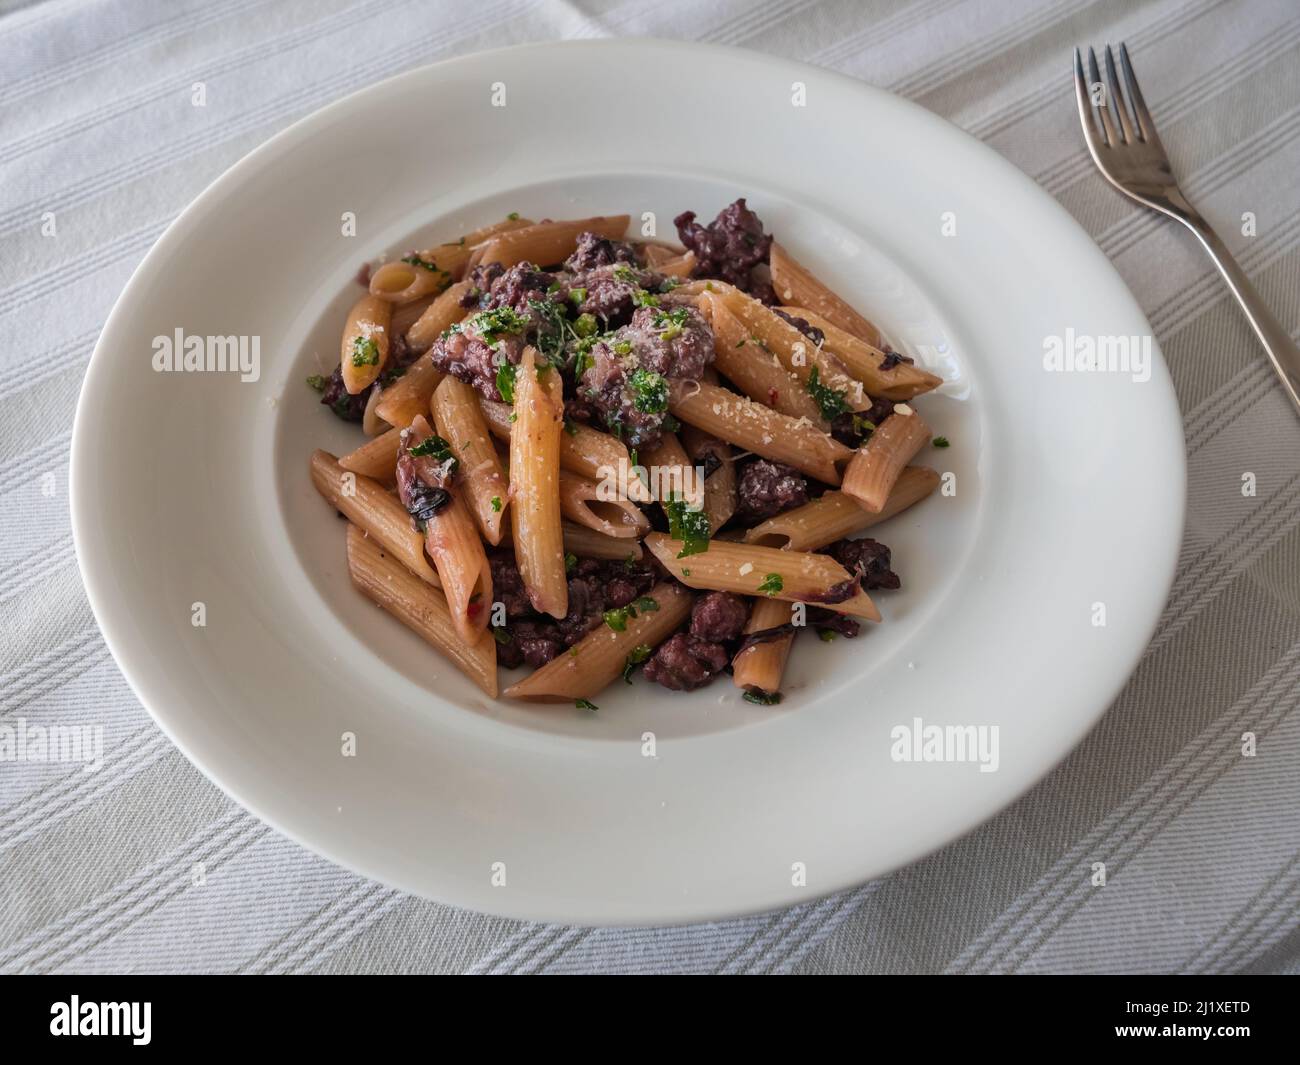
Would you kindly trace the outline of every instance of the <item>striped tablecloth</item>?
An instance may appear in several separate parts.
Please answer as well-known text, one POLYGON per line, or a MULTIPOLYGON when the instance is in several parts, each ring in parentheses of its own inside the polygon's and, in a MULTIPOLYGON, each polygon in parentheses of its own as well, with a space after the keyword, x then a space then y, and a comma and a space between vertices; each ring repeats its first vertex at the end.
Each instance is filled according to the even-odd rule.
POLYGON ((0 723, 103 725, 103 767, 91 774, 66 764, 0 761, 0 971, 724 971, 728 972, 1289 971, 1300 969, 1300 802, 1300 425, 1211 265, 1184 232, 1122 201, 1096 175, 1081 143, 1068 73, 1072 45, 1127 39, 1179 174, 1288 327, 1300 321, 1300 11, 1293 0, 764 0, 460 0, 435 5, 404 0, 52 0, 27 6, 0 6, 0 246, 0 723), (68 524, 67 473, 73 408, 95 338, 126 279, 164 227, 217 174, 275 131, 336 98, 408 67, 509 42, 646 34, 738 45, 831 67, 913 99, 988 142, 1060 199, 1110 256, 1146 310, 1172 369, 1186 425, 1191 509, 1176 582, 1158 633, 1127 688, 1088 740, 1023 799, 967 838, 877 883, 787 911, 705 926, 625 931, 530 925, 451 910, 361 879, 299 848, 226 799, 167 742, 131 693, 102 642, 81 587, 68 524), (195 81, 207 83, 207 107, 190 106, 195 81), (1093 886, 1093 862, 1106 862, 1107 885, 1093 886), (1254 757, 1242 755, 1245 732, 1257 737, 1254 757), (1256 495, 1242 495, 1245 473, 1255 474, 1256 495))

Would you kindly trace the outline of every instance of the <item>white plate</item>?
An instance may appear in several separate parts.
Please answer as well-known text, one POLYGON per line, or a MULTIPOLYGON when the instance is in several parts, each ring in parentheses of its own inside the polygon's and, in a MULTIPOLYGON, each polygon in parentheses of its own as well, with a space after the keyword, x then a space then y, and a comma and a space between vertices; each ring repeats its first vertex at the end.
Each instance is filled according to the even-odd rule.
POLYGON ((222 176, 171 226, 132 278, 99 339, 79 405, 73 447, 73 525, 89 596, 116 660, 161 727, 198 767, 255 814, 331 859, 409 892, 512 917, 594 924, 692 921, 797 903, 883 874, 961 835, 1023 792, 1074 746, 1113 699, 1142 652, 1168 592, 1182 525, 1185 468, 1178 410, 1159 354, 1145 384, 1117 374, 1045 373, 1045 335, 1150 335, 1150 327, 1108 262, 1062 208, 996 154, 920 108, 841 76, 757 54, 648 40, 535 46, 476 55, 402 75, 329 107, 273 139, 222 176), (949 383, 917 406, 952 446, 924 457, 956 478, 956 495, 933 498, 873 533, 893 547, 905 590, 878 596, 886 621, 854 642, 798 642, 786 704, 769 710, 743 702, 725 681, 687 697, 641 684, 606 692, 596 713, 489 702, 413 636, 352 591, 346 576, 342 525, 310 488, 306 461, 314 446, 346 451, 358 435, 318 406, 303 377, 329 366, 360 262, 520 210, 534 217, 654 212, 662 237, 683 208, 706 217, 743 194, 781 241, 949 383), (152 370, 153 337, 184 333, 261 337, 261 380, 152 370), (927 724, 998 725, 1000 767, 891 761, 891 729, 919 717, 927 724), (357 756, 341 756, 343 733, 356 733, 357 756), (340 235, 344 212, 356 215, 357 236, 340 235), (504 83, 507 106, 492 107, 493 83, 504 83), (656 756, 642 754, 645 732, 657 737, 656 756), (206 605, 206 626, 191 624, 197 602, 206 605))

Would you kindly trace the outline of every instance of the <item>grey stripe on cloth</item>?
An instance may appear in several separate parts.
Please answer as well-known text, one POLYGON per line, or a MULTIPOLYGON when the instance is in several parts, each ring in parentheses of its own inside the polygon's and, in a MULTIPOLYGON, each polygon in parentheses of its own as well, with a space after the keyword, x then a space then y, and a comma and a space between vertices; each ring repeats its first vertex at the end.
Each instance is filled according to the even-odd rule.
POLYGON ((1185 235, 1115 196, 1094 173, 1078 134, 1067 62, 1073 44, 1128 40, 1179 174, 1290 329, 1300 327, 1300 16, 1291 0, 759 0, 452 0, 433 9, 410 0, 55 0, 20 6, 0 1, 0 235, 0 358, 7 411, 0 434, 0 720, 101 726, 105 765, 95 774, 58 765, 0 764, 0 970, 20 972, 933 972, 1300 972, 1300 802, 1300 428, 1216 274, 1185 235), (66 491, 71 419, 87 358, 117 292, 165 225, 219 172, 275 131, 327 102, 398 70, 500 44, 635 34, 712 41, 813 62, 903 94, 984 139, 1060 200, 1107 252, 1148 314, 1174 373, 1189 450, 1189 516, 1175 584, 1155 638, 1111 712, 1063 764, 997 819, 925 860, 871 884, 789 910, 707 925, 627 930, 532 925, 453 910, 376 885, 302 850, 223 798, 159 734, 122 680, 94 625, 71 552, 66 491), (223 101, 198 129, 173 103, 198 79, 223 101), (39 235, 42 213, 56 213, 59 240, 39 235), (1244 473, 1256 475, 1258 495, 1241 495, 1244 473))

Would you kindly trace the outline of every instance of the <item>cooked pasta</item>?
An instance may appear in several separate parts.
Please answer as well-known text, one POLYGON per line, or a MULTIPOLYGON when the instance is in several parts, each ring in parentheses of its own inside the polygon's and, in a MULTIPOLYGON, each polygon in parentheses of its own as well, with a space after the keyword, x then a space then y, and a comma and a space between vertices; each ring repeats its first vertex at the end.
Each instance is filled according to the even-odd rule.
POLYGON ((311 378, 327 408, 366 433, 341 460, 319 449, 311 456, 311 481, 331 509, 347 517, 348 572, 359 589, 495 698, 499 669, 531 669, 503 687, 505 697, 534 702, 570 701, 585 711, 611 682, 643 680, 673 690, 695 690, 730 670, 740 698, 765 705, 780 701, 786 664, 806 626, 851 638, 883 616, 872 593, 900 587, 888 546, 863 536, 933 493, 940 474, 909 463, 930 440, 930 427, 907 401, 939 386, 940 379, 889 349, 876 327, 785 253, 741 198, 704 226, 688 210, 675 219, 681 246, 627 240, 628 215, 534 222, 515 214, 445 242, 395 256, 359 275, 366 288, 343 322, 340 362, 329 377, 311 378))

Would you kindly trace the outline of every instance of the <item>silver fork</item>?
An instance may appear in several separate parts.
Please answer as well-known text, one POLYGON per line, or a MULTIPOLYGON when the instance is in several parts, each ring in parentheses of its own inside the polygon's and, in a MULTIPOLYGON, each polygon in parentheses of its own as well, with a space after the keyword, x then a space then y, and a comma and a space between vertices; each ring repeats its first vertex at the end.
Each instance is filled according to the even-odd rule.
POLYGON ((1101 79, 1095 52, 1089 47, 1087 76, 1079 48, 1074 51, 1074 79, 1080 117, 1089 152, 1106 179, 1125 195, 1188 226, 1212 258, 1265 349, 1293 405, 1300 413, 1300 350, 1270 311, 1220 238, 1180 191, 1138 84, 1124 43, 1119 48, 1125 88, 1121 90, 1110 45, 1105 48, 1105 84, 1101 79))

